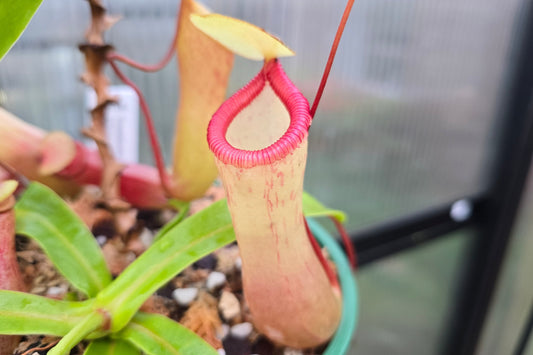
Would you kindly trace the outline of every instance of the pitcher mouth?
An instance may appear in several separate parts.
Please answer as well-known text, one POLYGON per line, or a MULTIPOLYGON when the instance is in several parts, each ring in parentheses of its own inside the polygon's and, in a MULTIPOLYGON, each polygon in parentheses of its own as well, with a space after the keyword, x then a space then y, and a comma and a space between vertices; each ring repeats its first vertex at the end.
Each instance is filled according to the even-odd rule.
MULTIPOLYGON (((266 62, 260 73, 245 86, 223 103, 213 116, 209 124, 207 136, 209 147, 214 154, 222 163, 232 165, 239 168, 248 168, 260 165, 267 165, 282 159, 295 150, 306 138, 312 120, 309 110, 308 102, 286 75, 277 59, 266 62), (280 137, 276 137, 273 141, 258 149, 254 148, 247 149, 232 142, 228 138, 228 129, 237 116, 246 108, 251 106, 261 93, 271 89, 281 103, 288 117, 288 126, 283 127, 280 137)), ((259 138, 262 134, 256 127, 254 132, 259 138)))

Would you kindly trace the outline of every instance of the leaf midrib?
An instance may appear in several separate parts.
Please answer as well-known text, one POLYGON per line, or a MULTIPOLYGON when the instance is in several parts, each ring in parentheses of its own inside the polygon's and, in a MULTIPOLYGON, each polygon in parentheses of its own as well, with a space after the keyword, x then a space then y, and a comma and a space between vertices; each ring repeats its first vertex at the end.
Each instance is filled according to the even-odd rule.
POLYGON ((134 282, 130 283, 128 287, 122 290, 121 295, 116 298, 114 298, 113 303, 116 304, 123 304, 125 299, 129 298, 138 288, 140 284, 144 283, 148 279, 150 279, 153 274, 157 273, 166 268, 168 264, 172 263, 177 256, 177 255, 185 253, 188 250, 193 249, 197 245, 202 242, 206 239, 216 234, 221 233, 232 228, 232 224, 228 222, 228 224, 198 238, 193 242, 186 245, 182 248, 167 257, 164 263, 160 262, 157 264, 158 268, 149 269, 150 271, 143 273, 141 277, 136 278, 134 282))
MULTIPOLYGON (((67 249, 75 256, 81 267, 85 270, 86 274, 93 285, 88 285, 89 288, 96 287, 97 290, 102 290, 105 286, 105 285, 97 273, 93 272, 93 267, 89 264, 87 259, 75 248, 73 243, 52 223, 49 222, 39 214, 22 208, 17 211, 22 217, 30 215, 35 215, 39 222, 50 231, 56 233, 51 233, 55 237, 60 236, 63 243, 63 247, 67 249)), ((41 242, 39 238, 36 238, 30 235, 31 238, 36 240, 46 251, 49 248, 41 242)), ((73 285, 77 285, 79 283, 74 280, 69 279, 66 275, 64 275, 73 285)), ((80 290, 86 292, 90 297, 94 296, 90 289, 86 290, 80 290)), ((78 285, 77 288, 82 289, 78 285)))
POLYGON ((158 343, 162 345, 173 354, 177 355, 181 355, 180 351, 175 349, 175 347, 164 338, 155 332, 141 324, 134 321, 132 321, 129 326, 130 328, 139 332, 147 335, 158 343))

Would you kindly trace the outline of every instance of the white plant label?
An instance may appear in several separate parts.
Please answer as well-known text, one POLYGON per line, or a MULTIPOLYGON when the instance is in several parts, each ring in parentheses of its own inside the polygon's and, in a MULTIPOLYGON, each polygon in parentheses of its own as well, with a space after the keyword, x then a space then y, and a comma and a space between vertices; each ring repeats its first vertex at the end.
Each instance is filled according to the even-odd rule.
MULTIPOLYGON (((108 86, 109 95, 117 99, 116 103, 107 106, 105 114, 105 123, 108 142, 115 157, 119 161, 123 163, 137 163, 139 159, 139 101, 135 91, 128 86, 124 85, 108 86)), ((88 112, 96 106, 96 94, 92 88, 87 88, 86 95, 86 107, 88 112)), ((96 147, 96 144, 91 140, 87 140, 87 146, 96 147)), ((90 115, 87 113, 86 122, 87 126, 90 121, 90 115)))

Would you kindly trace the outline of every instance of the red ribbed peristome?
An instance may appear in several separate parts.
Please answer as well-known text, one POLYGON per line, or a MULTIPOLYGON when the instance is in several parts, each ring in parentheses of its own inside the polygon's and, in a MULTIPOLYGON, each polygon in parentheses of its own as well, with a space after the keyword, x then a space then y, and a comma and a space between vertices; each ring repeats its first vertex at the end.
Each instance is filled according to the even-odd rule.
POLYGON ((221 162, 241 168, 247 168, 260 165, 266 165, 282 159, 296 149, 306 136, 311 122, 308 102, 286 75, 278 60, 272 60, 266 64, 258 75, 250 82, 222 104, 210 121, 207 138, 210 149, 221 162), (229 144, 225 137, 229 125, 242 109, 251 104, 263 89, 267 82, 285 106, 290 116, 290 123, 286 132, 274 143, 268 147, 260 150, 246 150, 238 149, 229 144))

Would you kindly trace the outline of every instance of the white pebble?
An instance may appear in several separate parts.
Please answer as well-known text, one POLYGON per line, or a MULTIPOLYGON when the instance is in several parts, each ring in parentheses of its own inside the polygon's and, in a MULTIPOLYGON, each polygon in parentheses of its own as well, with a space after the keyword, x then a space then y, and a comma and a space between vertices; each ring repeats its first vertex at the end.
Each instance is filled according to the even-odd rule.
POLYGON ((179 289, 176 289, 172 292, 172 296, 178 304, 178 305, 183 306, 187 306, 191 304, 196 298, 198 294, 198 289, 196 288, 177 288, 179 289))
POLYGON ((226 275, 220 272, 214 271, 209 274, 209 275, 206 281, 206 286, 208 290, 212 291, 224 285, 226 281, 226 275))
POLYGON ((230 332, 231 335, 236 338, 240 339, 244 339, 248 337, 252 332, 253 328, 252 324, 248 322, 244 322, 244 323, 237 324, 231 327, 230 332))
POLYGON ((139 234, 139 239, 146 248, 150 247, 153 243, 154 239, 154 235, 148 228, 144 228, 140 235, 139 234))
POLYGON ((217 329, 216 334, 217 339, 222 340, 226 338, 229 333, 230 329, 230 326, 227 324, 223 324, 217 329))
POLYGON ((221 355, 226 355, 226 353, 224 349, 222 348, 220 349, 218 349, 217 352, 221 355))
POLYGON ((236 296, 232 293, 227 291, 223 291, 218 305, 219 310, 225 320, 231 320, 240 315, 241 310, 240 307, 240 303, 236 296))
POLYGON ((96 237, 96 240, 99 245, 102 246, 107 242, 107 237, 103 235, 100 235, 96 237))
POLYGON ((49 290, 46 291, 46 295, 54 297, 61 296, 66 293, 67 289, 66 287, 54 286, 47 289, 49 290))
POLYGON ((235 265, 237 269, 237 270, 241 270, 242 268, 242 261, 241 257, 238 257, 235 261, 235 265))

